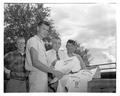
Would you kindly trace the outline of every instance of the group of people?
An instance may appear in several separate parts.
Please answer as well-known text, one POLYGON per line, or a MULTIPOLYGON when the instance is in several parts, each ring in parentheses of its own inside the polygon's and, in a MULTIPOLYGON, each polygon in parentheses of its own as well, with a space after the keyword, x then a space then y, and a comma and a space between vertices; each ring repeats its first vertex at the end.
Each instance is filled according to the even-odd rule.
POLYGON ((66 44, 66 50, 60 50, 61 43, 61 39, 59 37, 51 39, 52 45, 52 49, 46 51, 45 45, 44 44, 43 39, 48 36, 49 32, 49 23, 45 21, 42 21, 38 23, 37 28, 37 34, 29 39, 28 41, 27 39, 27 44, 25 44, 25 40, 23 37, 19 37, 16 41, 17 50, 15 51, 10 52, 5 55, 4 62, 4 70, 7 75, 8 78, 10 78, 7 84, 6 88, 7 92, 51 92, 50 87, 54 88, 54 92, 79 92, 86 91, 86 86, 88 81, 92 80, 92 79, 95 75, 97 69, 95 67, 92 71, 87 69, 80 55, 75 54, 75 51, 77 47, 77 45, 76 41, 72 40, 68 40, 66 44), (25 83, 28 78, 29 83, 25 83), (28 91, 26 87, 30 87, 28 91), (82 88, 85 87, 85 89, 82 88))

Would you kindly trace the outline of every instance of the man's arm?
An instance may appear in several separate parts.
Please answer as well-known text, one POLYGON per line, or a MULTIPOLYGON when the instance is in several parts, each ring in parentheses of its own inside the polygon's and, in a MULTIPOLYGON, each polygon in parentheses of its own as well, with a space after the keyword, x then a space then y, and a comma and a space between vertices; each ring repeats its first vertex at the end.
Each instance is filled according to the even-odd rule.
POLYGON ((51 67, 54 67, 56 63, 58 60, 57 59, 55 60, 51 63, 51 67))
POLYGON ((10 58, 10 54, 8 53, 9 54, 5 54, 4 59, 4 71, 8 79, 9 77, 10 79, 10 73, 11 71, 9 66, 10 58))
POLYGON ((11 71, 5 67, 4 66, 4 71, 8 79, 9 77, 10 79, 10 73, 11 71))
POLYGON ((32 46, 30 49, 30 53, 32 62, 32 65, 38 69, 46 73, 52 73, 54 75, 59 78, 62 78, 63 74, 64 73, 54 70, 51 68, 42 63, 38 58, 38 52, 36 50, 36 48, 35 50, 32 46))
POLYGON ((4 66, 4 71, 6 74, 10 74, 10 70, 5 67, 4 66))
POLYGON ((78 58, 80 62, 80 66, 81 64, 82 69, 87 69, 87 68, 81 57, 82 56, 77 55, 78 58))

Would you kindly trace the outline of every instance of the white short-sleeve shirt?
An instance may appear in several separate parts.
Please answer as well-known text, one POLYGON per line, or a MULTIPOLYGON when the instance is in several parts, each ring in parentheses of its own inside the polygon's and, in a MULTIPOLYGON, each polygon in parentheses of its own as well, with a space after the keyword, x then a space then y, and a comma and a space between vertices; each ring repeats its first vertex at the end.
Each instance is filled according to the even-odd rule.
POLYGON ((47 56, 47 58, 49 66, 51 66, 51 63, 58 58, 56 58, 56 51, 54 49, 50 49, 52 50, 49 50, 46 52, 47 56))
POLYGON ((38 57, 39 61, 48 66, 47 58, 46 56, 46 52, 43 41, 36 35, 35 36, 30 38, 27 43, 26 50, 26 57, 25 64, 25 68, 30 71, 29 79, 30 83, 30 91, 33 92, 43 92, 47 91, 47 73, 46 73, 42 71, 41 71, 33 66, 32 67, 32 63, 30 53, 30 48, 32 48, 32 47, 37 51, 38 55, 38 57))

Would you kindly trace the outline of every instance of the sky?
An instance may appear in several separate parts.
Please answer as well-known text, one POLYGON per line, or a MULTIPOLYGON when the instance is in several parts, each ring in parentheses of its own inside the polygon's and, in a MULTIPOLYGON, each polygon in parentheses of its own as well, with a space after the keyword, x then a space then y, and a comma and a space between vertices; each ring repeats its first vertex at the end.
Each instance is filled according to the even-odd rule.
POLYGON ((115 62, 116 54, 116 19, 115 15, 116 11, 115 8, 115 4, 47 4, 43 5, 46 7, 50 7, 51 10, 50 17, 53 21, 54 19, 54 24, 57 31, 60 35, 62 42, 62 46, 64 49, 67 40, 69 39, 73 39, 76 40, 81 43, 81 45, 85 47, 86 48, 90 49, 90 54, 91 54, 93 59, 91 62, 91 64, 98 64, 111 62, 115 62))

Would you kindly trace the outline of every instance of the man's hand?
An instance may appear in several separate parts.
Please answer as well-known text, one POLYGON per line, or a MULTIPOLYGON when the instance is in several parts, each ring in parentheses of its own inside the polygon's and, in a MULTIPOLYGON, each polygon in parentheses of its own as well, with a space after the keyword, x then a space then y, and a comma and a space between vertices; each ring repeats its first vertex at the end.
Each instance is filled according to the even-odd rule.
POLYGON ((10 73, 7 73, 6 75, 9 80, 10 78, 10 73))
POLYGON ((53 75, 59 79, 61 79, 62 78, 64 74, 62 72, 58 71, 55 70, 53 75))
POLYGON ((55 60, 51 63, 51 66, 55 66, 55 65, 57 61, 57 59, 55 60))
POLYGON ((10 73, 11 71, 5 67, 4 66, 4 71, 6 75, 7 79, 10 79, 10 73))

